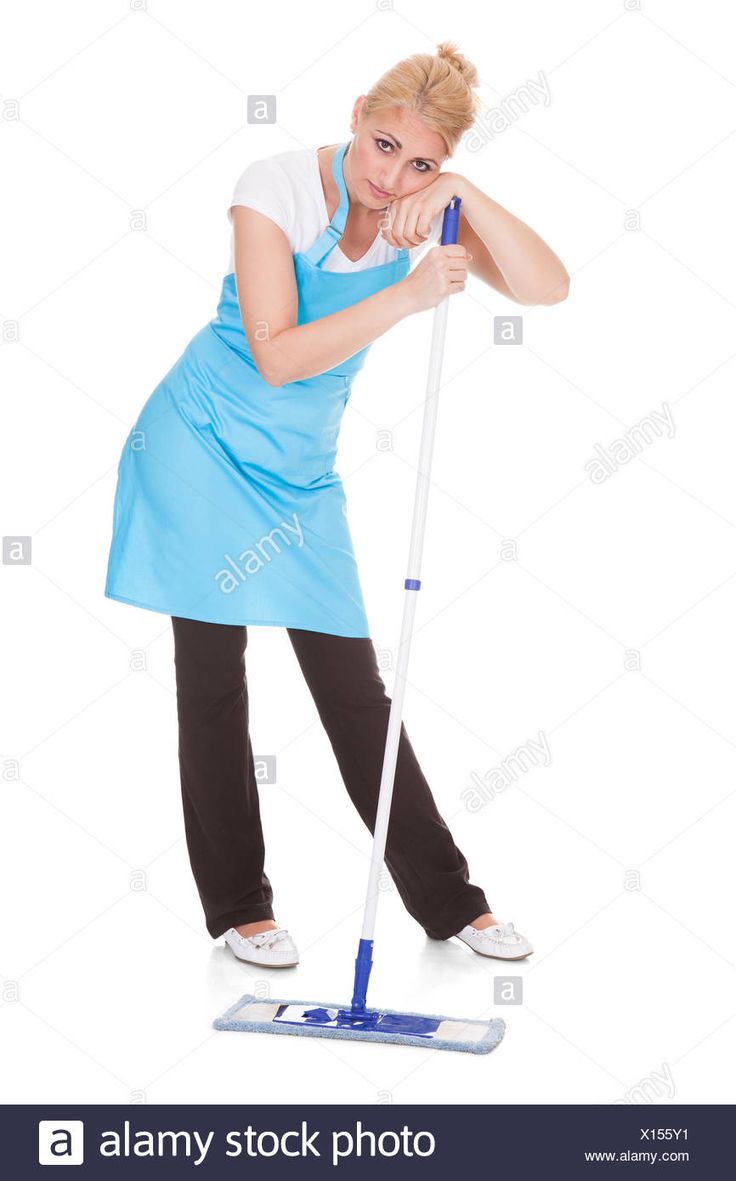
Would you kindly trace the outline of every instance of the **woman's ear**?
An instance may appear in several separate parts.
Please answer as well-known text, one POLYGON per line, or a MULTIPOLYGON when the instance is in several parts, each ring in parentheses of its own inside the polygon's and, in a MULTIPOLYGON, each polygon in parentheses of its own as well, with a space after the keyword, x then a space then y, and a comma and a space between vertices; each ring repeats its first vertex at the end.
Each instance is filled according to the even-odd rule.
POLYGON ((365 95, 360 95, 355 101, 351 115, 351 132, 354 133, 357 129, 357 124, 362 106, 365 99, 365 95))

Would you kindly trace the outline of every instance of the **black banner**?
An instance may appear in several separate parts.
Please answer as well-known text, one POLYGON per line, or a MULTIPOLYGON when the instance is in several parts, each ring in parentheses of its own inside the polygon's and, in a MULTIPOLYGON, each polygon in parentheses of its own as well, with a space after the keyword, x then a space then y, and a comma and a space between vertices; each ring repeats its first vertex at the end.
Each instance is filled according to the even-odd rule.
POLYGON ((47 1175, 46 1168, 59 1164, 80 1169, 72 1176, 164 1178, 201 1175, 211 1178, 345 1177, 358 1178, 385 1176, 433 1179, 457 1178, 461 1168, 474 1178, 507 1177, 536 1179, 554 1174, 568 1181, 613 1176, 689 1177, 704 1181, 734 1175, 729 1128, 734 1119, 731 1105, 485 1105, 241 1105, 61 1105, 8 1105, 0 1109, 2 1175, 14 1181, 47 1175))

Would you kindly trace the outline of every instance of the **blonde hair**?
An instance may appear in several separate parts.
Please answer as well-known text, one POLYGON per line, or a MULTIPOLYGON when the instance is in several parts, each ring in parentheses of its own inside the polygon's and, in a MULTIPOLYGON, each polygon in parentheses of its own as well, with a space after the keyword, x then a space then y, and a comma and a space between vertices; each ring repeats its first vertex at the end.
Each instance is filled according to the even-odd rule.
POLYGON ((478 85, 479 79, 475 66, 459 52, 456 44, 447 41, 437 44, 437 54, 415 54, 400 61, 382 75, 367 93, 360 112, 360 121, 376 111, 391 107, 400 107, 414 113, 432 130, 439 134, 446 146, 448 156, 452 155, 461 137, 474 123, 480 99, 471 89, 478 85))

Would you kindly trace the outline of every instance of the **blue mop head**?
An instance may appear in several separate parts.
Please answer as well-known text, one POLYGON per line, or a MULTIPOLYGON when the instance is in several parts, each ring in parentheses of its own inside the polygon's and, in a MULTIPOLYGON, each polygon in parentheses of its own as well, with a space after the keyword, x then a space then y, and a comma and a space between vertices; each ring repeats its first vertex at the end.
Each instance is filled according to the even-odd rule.
POLYGON ((291 1000, 259 1000, 252 994, 245 994, 220 1017, 213 1021, 213 1027, 218 1030, 272 1033, 379 1041, 480 1054, 492 1051, 504 1037, 505 1025, 502 1019, 480 1020, 473 1019, 463 1020, 444 1016, 402 1012, 386 1009, 366 1009, 361 1013, 326 1002, 307 1002, 291 1000))

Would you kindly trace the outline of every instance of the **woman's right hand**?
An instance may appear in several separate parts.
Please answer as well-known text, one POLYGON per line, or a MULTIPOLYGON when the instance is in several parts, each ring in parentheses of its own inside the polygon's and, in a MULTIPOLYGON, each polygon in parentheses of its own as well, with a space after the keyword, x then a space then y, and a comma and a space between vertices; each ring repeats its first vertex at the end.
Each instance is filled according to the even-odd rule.
POLYGON ((421 311, 436 306, 448 295, 464 290, 468 272, 467 263, 472 257, 461 244, 445 244, 431 248, 414 270, 401 281, 409 298, 410 307, 413 312, 421 311))

